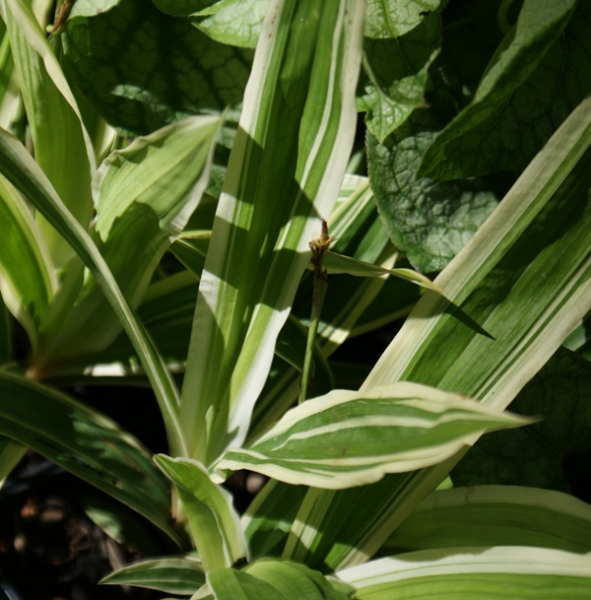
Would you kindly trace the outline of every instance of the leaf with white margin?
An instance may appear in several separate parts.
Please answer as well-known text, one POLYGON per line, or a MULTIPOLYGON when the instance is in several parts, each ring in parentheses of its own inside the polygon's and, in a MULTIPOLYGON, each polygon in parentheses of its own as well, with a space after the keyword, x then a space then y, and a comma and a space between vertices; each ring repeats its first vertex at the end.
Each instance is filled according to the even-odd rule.
POLYGON ((327 489, 341 489, 377 482, 387 473, 400 473, 440 463, 451 456, 486 431, 528 424, 531 420, 487 408, 465 397, 409 382, 396 383, 359 392, 336 390, 322 397, 311 400, 287 412, 277 425, 247 449, 229 449, 215 467, 215 473, 222 478, 229 471, 248 469, 294 485, 305 485, 327 489))

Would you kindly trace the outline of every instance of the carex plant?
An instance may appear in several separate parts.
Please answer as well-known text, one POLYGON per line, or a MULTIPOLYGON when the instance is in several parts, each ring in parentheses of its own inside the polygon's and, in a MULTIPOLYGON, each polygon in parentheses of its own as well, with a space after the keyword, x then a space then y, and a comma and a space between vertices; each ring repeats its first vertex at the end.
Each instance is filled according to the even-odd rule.
POLYGON ((588 598, 591 586, 591 508, 545 478, 542 468, 493 451, 513 439, 584 440, 589 435, 584 382, 589 373, 585 316, 591 307, 590 176, 591 132, 589 7, 581 1, 484 2, 477 8, 435 0, 265 0, 195 1, 83 0, 61 5, 54 28, 47 17, 52 3, 2 0, 0 140, 0 287, 2 298, 0 394, 1 473, 4 480, 29 446, 148 519, 178 550, 117 570, 102 582, 152 587, 179 597, 229 599, 451 597, 588 598), (169 453, 154 455, 107 416, 58 389, 66 383, 107 381, 152 386, 166 431, 169 453), (403 326, 371 371, 330 359, 344 340, 406 316, 403 326), (244 515, 239 515, 223 482, 241 468, 270 478, 244 515), (365 112, 368 177, 358 174, 365 159, 355 141, 359 111, 365 112), (528 477, 494 478, 505 460, 527 466, 528 477), (26 357, 12 356, 15 323, 29 338, 26 357), (553 414, 535 395, 541 381, 555 402, 553 414), (159 267, 165 252, 179 260, 173 273, 159 267), (560 383, 566 376, 578 391, 568 397, 560 383), (579 416, 565 426, 559 406, 579 416), (505 412, 512 401, 530 417, 505 412))

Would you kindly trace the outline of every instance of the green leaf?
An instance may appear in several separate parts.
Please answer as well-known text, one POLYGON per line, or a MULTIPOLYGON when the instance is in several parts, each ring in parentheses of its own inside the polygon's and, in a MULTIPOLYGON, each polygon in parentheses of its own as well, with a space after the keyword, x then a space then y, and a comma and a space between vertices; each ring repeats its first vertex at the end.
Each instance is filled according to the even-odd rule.
POLYGON ((412 29, 399 37, 394 34, 383 39, 366 39, 364 45, 364 67, 369 80, 364 86, 364 92, 357 102, 358 110, 366 112, 366 124, 369 130, 381 143, 393 131, 404 122, 414 109, 424 104, 424 94, 427 77, 427 70, 437 54, 441 45, 441 16, 437 13, 429 13, 412 29))
POLYGON ((508 597, 516 600, 558 598, 566 600, 586 599, 591 591, 591 557, 554 550, 525 547, 492 547, 425 551, 409 553, 393 558, 385 558, 338 572, 338 577, 356 588, 356 598, 360 600, 387 600, 393 598, 427 598, 468 597, 475 600, 492 600, 501 597, 508 597))
POLYGON ((424 287, 441 293, 441 291, 426 277, 417 272, 410 269, 401 268, 397 269, 386 269, 377 265, 357 260, 353 258, 328 251, 324 257, 323 266, 329 274, 338 274, 346 273, 350 275, 361 277, 379 277, 389 274, 424 287))
MULTIPOLYGON (((271 585, 246 573, 229 568, 226 568, 213 571, 207 573, 207 582, 214 595, 215 600, 285 600, 285 597, 271 585)), ((297 594, 299 590, 292 590, 297 594)))
POLYGON ((178 392, 162 358, 134 313, 127 303, 105 261, 87 232, 80 225, 66 208, 38 166, 22 145, 11 135, 0 129, 0 172, 32 203, 72 246, 96 279, 129 336, 147 373, 160 407, 172 451, 178 454, 185 453, 184 442, 178 419, 178 392))
MULTIPOLYGON (((0 177, 0 218, 3 239, 0 245, 0 287, 5 305, 26 330, 34 349, 37 345, 39 328, 47 310, 49 303, 57 288, 57 281, 49 254, 40 231, 31 213, 30 209, 17 191, 4 177, 0 177)), ((2 315, 3 321, 7 324, 6 317, 2 315)))
POLYGON ((0 436, 0 490, 6 480, 6 479, 22 458, 27 450, 26 446, 14 441, 8 437, 0 436))
POLYGON ((380 556, 416 550, 482 545, 531 546, 556 549, 585 554, 591 550, 591 506, 567 494, 533 488, 502 486, 478 486, 432 492, 397 529, 380 550, 380 556))
POLYGON ((296 597, 308 600, 348 600, 355 588, 349 587, 347 592, 336 590, 331 583, 320 573, 301 564, 286 560, 268 559, 261 559, 245 567, 244 572, 270 584, 281 593, 283 598, 292 598, 296 597))
POLYGON ((129 585, 153 589, 169 593, 184 595, 191 595, 205 583, 205 575, 199 561, 190 558, 174 557, 163 557, 155 559, 149 559, 121 568, 105 577, 100 582, 101 584, 122 585, 129 585))
POLYGON ((225 2, 219 2, 221 9, 214 11, 203 11, 203 16, 193 16, 190 21, 202 31, 213 39, 224 44, 246 48, 254 48, 259 38, 265 16, 270 5, 271 0, 230 0, 225 2))
POLYGON ((401 36, 413 29, 423 20, 425 13, 438 10, 445 3, 441 0, 367 0, 367 4, 364 35, 369 38, 380 39, 401 36))
POLYGON ((183 539, 169 524, 170 505, 169 490, 166 480, 152 464, 150 453, 133 437, 121 429, 107 417, 67 396, 21 376, 0 370, 0 389, 2 400, 0 407, 0 433, 32 448, 62 467, 126 504, 150 520, 179 544, 183 539))
POLYGON ((413 266, 420 271, 429 273, 443 269, 466 243, 494 209, 499 199, 488 182, 476 179, 445 181, 416 176, 421 159, 436 135, 439 120, 430 112, 422 109, 416 111, 406 122, 381 144, 369 133, 367 138, 369 171, 376 202, 382 218, 394 245, 405 253, 413 266))
POLYGON ((159 467, 174 484, 186 514, 191 532, 205 571, 228 567, 239 561, 248 557, 248 548, 239 522, 239 518, 232 506, 232 497, 227 491, 213 483, 206 469, 196 461, 178 458, 174 459, 160 453, 153 458, 159 467))
MULTIPOLYGON (((97 207, 97 215, 93 228, 98 247, 127 300, 133 307, 137 306, 161 258, 173 239, 181 232, 199 202, 208 183, 214 145, 222 121, 214 115, 188 118, 165 127, 145 137, 138 138, 127 148, 113 152, 102 164, 93 181, 97 207)), ((121 325, 104 295, 93 279, 88 279, 67 319, 61 317, 46 325, 45 352, 36 368, 52 370, 50 365, 98 352, 107 347, 120 331, 121 325)))
POLYGON ((287 317, 300 278, 310 257, 309 241, 320 232, 321 216, 330 213, 339 193, 355 131, 354 91, 361 55, 362 3, 347 0, 323 5, 321 12, 313 0, 272 3, 259 43, 237 135, 235 139, 200 286, 182 396, 181 413, 192 455, 208 467, 231 444, 240 444, 246 436, 254 404, 263 387, 271 365, 276 338, 287 317))
MULTIPOLYGON (((447 300, 427 290, 364 384, 362 391, 394 381, 410 380, 473 396, 489 407, 504 408, 545 363, 591 307, 591 239, 588 235, 591 219, 590 193, 591 177, 587 162, 591 159, 591 101, 587 100, 572 114, 525 171, 504 200, 468 244, 434 282, 442 288, 447 300)), ((323 512, 327 492, 310 491, 301 506, 285 556, 323 570, 359 562, 372 555, 419 501, 445 478, 461 456, 457 456, 437 466, 404 475, 390 475, 370 487, 331 493, 331 513, 323 512)))
POLYGON ((518 21, 502 42, 481 81, 472 103, 446 127, 426 153, 421 164, 419 175, 448 178, 479 175, 496 171, 523 168, 541 148, 566 117, 591 91, 591 83, 587 75, 590 67, 590 27, 591 8, 587 2, 580 3, 576 10, 576 0, 557 3, 550 0, 524 0, 518 21))
POLYGON ((275 427, 247 449, 229 449, 215 467, 215 473, 222 478, 225 471, 244 469, 259 472, 290 484, 302 484, 324 489, 341 489, 379 481, 387 473, 404 472, 438 463, 455 454, 476 435, 492 429, 523 425, 529 422, 511 415, 489 410, 465 398, 415 384, 399 382, 386 387, 374 387, 364 393, 338 390, 305 403, 287 412, 275 427))
MULTIPOLYGON (((56 58, 47 42, 46 37, 29 6, 21 0, 3 0, 2 7, 7 26, 17 74, 35 150, 35 158, 66 206, 83 227, 87 228, 92 217, 93 205, 90 190, 90 180, 95 167, 95 159, 91 141, 83 125, 79 109, 56 58)), ((57 267, 62 267, 72 256, 72 251, 67 244, 44 219, 39 219, 44 237, 57 267)))
POLYGON ((152 0, 155 6, 164 13, 173 16, 183 16, 185 17, 202 10, 207 9, 218 4, 224 4, 223 0, 152 0))
POLYGON ((12 329, 9 312, 4 301, 0 286, 0 365, 1 365, 10 361, 12 357, 12 329))
POLYGON ((297 514, 298 508, 308 489, 304 486, 293 486, 271 479, 256 496, 240 521, 251 552, 251 559, 255 559, 267 556, 281 556, 284 544, 293 522, 297 514))
POLYGON ((108 123, 126 134, 145 135, 173 121, 204 111, 218 111, 241 102, 253 52, 221 45, 194 28, 188 20, 166 16, 150 3, 139 0, 121 0, 118 4, 106 12, 89 17, 70 17, 63 35, 65 58, 74 80, 91 104, 108 123))
POLYGON ((468 486, 482 484, 498 484, 523 485, 542 488, 568 489, 561 461, 579 447, 589 446, 589 433, 591 429, 591 363, 562 347, 523 389, 509 407, 514 413, 525 415, 541 415, 544 419, 518 434, 512 431, 509 435, 495 434, 480 440, 472 447, 451 473, 455 485, 468 486))

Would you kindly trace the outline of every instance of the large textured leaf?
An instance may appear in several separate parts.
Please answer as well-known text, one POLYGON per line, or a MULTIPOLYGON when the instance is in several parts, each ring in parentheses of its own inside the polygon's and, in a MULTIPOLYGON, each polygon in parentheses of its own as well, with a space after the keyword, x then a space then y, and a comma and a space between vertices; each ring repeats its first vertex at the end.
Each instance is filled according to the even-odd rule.
POLYGON ((57 282, 54 272, 54 268, 40 232, 29 208, 20 195, 6 179, 0 176, 0 223, 2 223, 2 244, 0 244, 0 288, 4 302, 28 333, 33 349, 37 346, 38 331, 50 301, 57 288, 57 282))
POLYGON ((569 600, 588 598, 591 588, 591 557, 553 550, 525 547, 506 548, 498 547, 416 552, 392 558, 384 558, 339 572, 338 577, 357 588, 355 597, 361 600, 388 600, 392 598, 432 598, 467 597, 477 600, 491 600, 501 597, 508 597, 521 600, 558 598, 569 600))
POLYGON ((567 494, 533 488, 505 486, 477 486, 437 491, 430 494, 400 526, 380 549, 380 555, 389 555, 408 551, 452 547, 494 545, 547 547, 573 552, 585 553, 591 551, 591 506, 567 494))
POLYGON ((590 446, 591 416, 591 365, 588 361, 565 349, 561 348, 535 377, 524 388, 510 405, 510 409, 516 413, 527 415, 540 415, 544 418, 523 434, 495 435, 479 440, 451 473, 455 485, 499 484, 520 485, 568 490, 568 486, 563 470, 562 462, 569 454, 578 449, 582 450, 590 446))
POLYGON ((456 453, 476 435, 492 429, 524 425, 528 422, 507 414, 491 411, 468 399, 415 384, 400 382, 389 386, 371 388, 364 393, 336 390, 323 397, 313 399, 287 412, 275 427, 247 449, 229 449, 214 469, 220 476, 227 470, 250 469, 287 483, 309 485, 317 488, 338 489, 372 483, 382 478, 385 473, 404 472, 438 463, 456 453))
MULTIPOLYGON (((542 367, 591 306, 591 240, 587 233, 591 223, 590 189, 591 101, 585 101, 569 118, 524 173, 494 213, 465 248, 435 281, 449 301, 427 291, 364 384, 364 390, 396 380, 410 380, 473 396, 489 406, 506 407, 532 376, 542 367)), ((373 554, 396 527, 417 503, 438 485, 458 460, 459 456, 436 467, 405 475, 391 475, 364 489, 333 493, 330 515, 319 510, 326 502, 312 489, 296 517, 298 531, 284 556, 326 568, 362 561, 373 554), (306 540, 305 546, 296 542, 298 535, 306 540)))
POLYGON ((129 336, 147 373, 160 406, 172 451, 179 455, 185 453, 185 448, 178 418, 178 392, 162 358, 134 313, 127 303, 111 272, 92 239, 66 208, 39 167, 21 144, 7 132, 0 130, 0 172, 32 203, 72 246, 96 279, 129 336))
POLYGON ((164 557, 162 558, 145 560, 122 568, 110 574, 101 580, 100 584, 123 585, 129 585, 159 590, 165 592, 182 595, 191 595, 205 583, 205 576, 200 562, 194 559, 181 557, 164 557))
POLYGON ((153 465, 148 451, 134 438, 105 416, 67 396, 21 376, 0 370, 0 388, 2 400, 0 407, 0 433, 34 449, 59 465, 131 507, 150 520, 178 542, 183 538, 171 526, 169 521, 170 509, 169 489, 166 480, 153 465))
POLYGON ((416 107, 424 104, 424 95, 428 68, 435 57, 441 44, 441 16, 434 11, 421 18, 413 29, 398 37, 395 30, 399 29, 399 24, 391 19, 378 39, 366 39, 364 46, 364 68, 368 78, 363 95, 358 98, 357 106, 360 111, 366 111, 366 123, 369 131, 377 138, 380 143, 406 119, 416 107))
POLYGON ((369 171, 376 202, 394 245, 405 253, 413 266, 419 270, 427 273, 441 270, 462 248, 497 205, 499 198, 491 188, 490 182, 474 179, 462 179, 451 181, 444 181, 417 176, 417 171, 424 153, 435 137, 439 126, 439 120, 432 111, 421 109, 414 112, 406 122, 382 143, 368 133, 368 147, 369 171))
POLYGON ((425 13, 436 10, 445 3, 441 0, 367 0, 367 5, 364 35, 369 38, 381 39, 401 36, 413 29, 421 22, 425 13))
POLYGON ((231 444, 240 444, 246 436, 252 410, 269 372, 277 336, 287 317, 299 279, 310 257, 308 243, 320 233, 321 215, 329 215, 338 196, 355 130, 354 90, 360 63, 363 3, 352 0, 324 4, 320 12, 312 1, 276 0, 269 9, 245 97, 244 107, 215 221, 196 308, 181 407, 182 418, 193 456, 208 466, 231 444))
MULTIPOLYGON (((35 150, 35 158, 64 203, 83 227, 88 227, 93 209, 90 187, 90 181, 95 165, 94 153, 90 139, 82 124, 82 120, 78 107, 57 60, 47 42, 46 37, 29 6, 21 0, 2 0, 2 10, 6 21, 17 74, 35 150)), ((72 251, 64 240, 44 219, 40 219, 43 233, 57 266, 62 266, 72 255, 72 251)))
MULTIPOLYGON (((93 226, 97 246, 130 305, 137 306, 161 258, 171 242, 184 227, 200 200, 209 180, 213 149, 221 122, 217 116, 192 117, 172 124, 145 137, 139 138, 124 150, 115 151, 103 162, 93 181, 97 207, 97 216, 93 226)), ((51 365, 97 352, 105 348, 115 338, 121 327, 108 302, 94 280, 89 279, 76 300, 76 304, 66 318, 60 317, 47 325, 48 334, 40 368, 51 370, 51 365)))
POLYGON ((217 10, 202 11, 202 16, 194 16, 190 21, 210 37, 222 43, 247 48, 254 48, 259 38, 265 16, 270 4, 270 0, 231 0, 217 3, 222 6, 217 10))
MULTIPOLYGON (((157 10, 152 3, 139 0, 120 0, 117 5, 103 13, 86 16, 78 13, 75 3, 63 37, 66 59, 75 81, 93 106, 109 124, 134 135, 145 135, 177 119, 203 111, 222 110, 228 105, 235 105, 241 101, 250 66, 252 52, 218 44, 190 25, 189 20, 170 17, 157 10)), ((101 1, 95 0, 92 5, 100 7, 101 1)))
POLYGON ((155 462, 174 484, 187 517, 192 536, 200 556, 204 569, 208 571, 231 566, 237 562, 248 558, 248 548, 239 522, 239 518, 233 507, 231 494, 212 482, 206 469, 196 461, 181 458, 173 459, 161 454, 155 457, 155 462))
POLYGON ((591 82, 587 75, 591 66, 590 57, 591 8, 587 2, 578 3, 574 0, 555 2, 551 0, 525 0, 517 22, 498 48, 480 84, 473 101, 439 136, 423 159, 420 174, 448 178, 476 175, 507 169, 523 169, 566 117, 591 92, 591 82))

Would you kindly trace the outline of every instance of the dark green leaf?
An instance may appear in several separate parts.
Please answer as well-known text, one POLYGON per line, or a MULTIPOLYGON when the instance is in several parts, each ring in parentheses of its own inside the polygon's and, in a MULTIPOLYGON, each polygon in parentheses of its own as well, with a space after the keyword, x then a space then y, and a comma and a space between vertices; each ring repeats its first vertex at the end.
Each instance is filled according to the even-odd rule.
POLYGON ((188 16, 192 14, 208 8, 214 5, 223 3, 223 0, 152 0, 155 6, 164 13, 173 16, 188 16))
POLYGON ((150 454, 138 441, 105 416, 65 395, 13 373, 0 371, 0 433, 32 448, 49 459, 129 506, 150 520, 178 542, 183 539, 170 524, 170 500, 168 482, 152 463, 150 454))
POLYGON ((63 37, 66 61, 74 80, 94 107, 110 124, 131 135, 147 134, 170 122, 202 111, 221 110, 228 106, 241 102, 245 84, 249 74, 252 52, 218 44, 190 25, 188 20, 166 16, 149 2, 139 0, 120 0, 119 4, 107 12, 91 17, 78 17, 70 19, 63 37))
POLYGON ((561 461, 574 450, 589 448, 591 439, 591 363, 562 347, 539 373, 531 380, 510 405, 510 411, 524 415, 541 415, 543 420, 526 428, 504 432, 496 432, 482 437, 469 451, 452 472, 454 485, 467 486, 482 484, 498 484, 519 485, 543 488, 568 489, 561 461))
POLYGON ((521 169, 529 162, 573 109, 591 90, 591 79, 588 74, 591 67, 591 4, 582 1, 575 12, 576 0, 557 2, 553 0, 525 0, 517 23, 500 45, 480 83, 473 102, 441 133, 422 161, 420 174, 448 178, 480 175, 500 170, 521 169))
POLYGON ((368 133, 369 172, 375 199, 383 221, 395 246, 404 252, 413 266, 419 271, 430 272, 441 270, 460 250, 497 205, 498 199, 487 182, 476 179, 462 179, 448 182, 416 176, 422 157, 436 135, 438 120, 431 111, 419 109, 412 114, 409 119, 381 144, 372 135, 368 133))
POLYGON ((358 110, 366 112, 366 123, 369 130, 381 142, 393 131, 404 122, 414 109, 424 103, 424 93, 428 67, 438 51, 441 43, 441 16, 437 13, 430 13, 421 20, 417 26, 400 37, 381 39, 365 38, 364 49, 364 67, 369 79, 364 86, 364 94, 357 101, 358 110))

